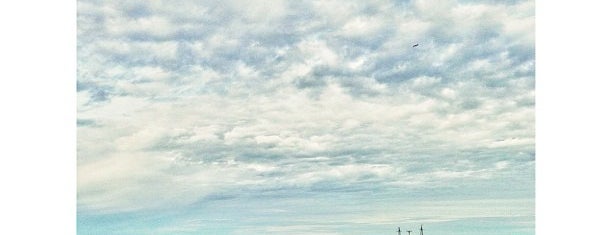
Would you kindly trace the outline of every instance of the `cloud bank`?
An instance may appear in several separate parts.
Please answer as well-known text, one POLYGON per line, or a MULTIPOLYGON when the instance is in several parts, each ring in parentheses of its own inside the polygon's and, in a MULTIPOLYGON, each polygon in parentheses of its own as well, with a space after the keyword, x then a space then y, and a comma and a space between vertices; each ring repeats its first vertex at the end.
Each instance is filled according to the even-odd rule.
MULTIPOLYGON (((449 201, 449 208, 471 211, 460 203, 472 200, 510 200, 510 209, 522 216, 533 216, 534 176, 534 1, 373 1, 358 4, 348 1, 80 1, 78 5, 77 138, 78 184, 78 206, 80 221, 97 216, 179 210, 186 220, 175 222, 202 232, 188 217, 200 219, 238 219, 238 214, 195 213, 209 207, 219 210, 243 210, 245 214, 262 217, 262 222, 253 221, 250 228, 265 234, 283 233, 294 226, 295 234, 305 226, 316 226, 307 218, 284 225, 283 229, 273 228, 280 211, 302 211, 306 208, 332 204, 334 198, 348 198, 336 210, 305 214, 318 220, 328 213, 337 213, 353 220, 355 212, 374 213, 382 221, 386 215, 377 208, 388 208, 387 202, 449 201), (228 201, 238 205, 233 209, 218 203, 228 201), (277 206, 266 206, 270 199, 282 202, 277 206), (370 203, 379 207, 357 206, 370 203)), ((461 213, 452 219, 494 216, 508 217, 486 210, 461 213)), ((319 226, 316 234, 343 234, 334 226, 319 226)), ((93 227, 90 222, 78 222, 81 230, 93 227)), ((398 222, 405 218, 398 215, 387 221, 398 222)), ((188 233, 168 229, 167 234, 188 233)), ((213 231, 239 232, 227 228, 213 231)), ((440 209, 440 215, 453 213, 440 209)))

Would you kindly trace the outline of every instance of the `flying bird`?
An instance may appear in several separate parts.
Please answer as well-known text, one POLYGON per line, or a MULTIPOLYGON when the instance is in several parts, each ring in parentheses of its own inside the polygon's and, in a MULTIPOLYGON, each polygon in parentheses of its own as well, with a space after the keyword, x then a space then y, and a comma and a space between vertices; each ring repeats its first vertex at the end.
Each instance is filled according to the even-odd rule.
POLYGON ((412 46, 413 48, 419 46, 418 42, 417 44, 415 44, 412 46))

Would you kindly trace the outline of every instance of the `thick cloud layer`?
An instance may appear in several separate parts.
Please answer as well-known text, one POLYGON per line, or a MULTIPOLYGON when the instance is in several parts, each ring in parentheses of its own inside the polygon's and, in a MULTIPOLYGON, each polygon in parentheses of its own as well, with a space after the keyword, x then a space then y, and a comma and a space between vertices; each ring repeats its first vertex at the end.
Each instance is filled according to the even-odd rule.
MULTIPOLYGON (((98 216, 148 218, 162 210, 174 216, 156 231, 161 234, 213 231, 226 234, 248 230, 264 234, 289 233, 343 234, 348 221, 362 221, 374 227, 363 226, 363 232, 403 222, 465 220, 476 217, 515 218, 533 217, 534 173, 534 1, 373 1, 362 3, 342 1, 78 1, 78 202, 80 231, 104 231, 98 216), (407 204, 414 205, 413 218, 382 210, 407 204), (332 213, 337 219, 333 225, 320 224, 332 213), (243 218, 243 228, 231 222, 243 218)), ((117 233, 150 234, 133 223, 117 233)), ((525 227, 531 232, 533 220, 528 218, 525 227)), ((142 218, 141 225, 145 230, 151 221, 142 218)))

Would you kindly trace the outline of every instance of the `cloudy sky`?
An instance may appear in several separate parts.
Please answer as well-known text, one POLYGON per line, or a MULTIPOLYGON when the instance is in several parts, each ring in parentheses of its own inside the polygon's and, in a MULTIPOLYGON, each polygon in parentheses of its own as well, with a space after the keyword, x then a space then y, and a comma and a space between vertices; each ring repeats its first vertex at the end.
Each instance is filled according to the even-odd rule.
POLYGON ((79 0, 77 22, 77 225, 79 234, 392 234, 398 226, 415 231, 423 223, 427 234, 534 234, 535 104, 534 2, 482 0, 346 1, 111 1, 79 0))

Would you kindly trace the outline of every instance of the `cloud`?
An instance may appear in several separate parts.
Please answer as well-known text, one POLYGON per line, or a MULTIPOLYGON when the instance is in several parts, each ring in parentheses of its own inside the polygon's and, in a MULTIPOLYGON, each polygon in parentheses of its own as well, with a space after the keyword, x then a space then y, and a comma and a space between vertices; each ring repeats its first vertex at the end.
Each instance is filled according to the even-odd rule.
MULTIPOLYGON (((351 202, 381 205, 372 198, 409 198, 411 202, 428 198, 451 200, 530 198, 534 195, 534 1, 441 1, 374 1, 363 5, 344 1, 275 1, 266 3, 237 1, 184 1, 179 4, 165 1, 78 1, 77 141, 79 213, 134 213, 153 210, 193 210, 229 200, 256 207, 270 198, 286 200, 288 204, 267 210, 305 210, 318 204, 307 200, 315 195, 353 198, 351 202)), ((517 211, 528 214, 533 207, 517 205, 517 211)), ((270 226, 258 232, 279 232, 278 227, 270 226)), ((351 214, 357 206, 337 207, 351 214)), ((252 216, 265 212, 248 208, 252 216)), ((320 233, 335 233, 324 225, 320 233)), ((441 207, 440 213, 452 213, 441 207)), ((215 219, 212 213, 203 219, 215 219)))

